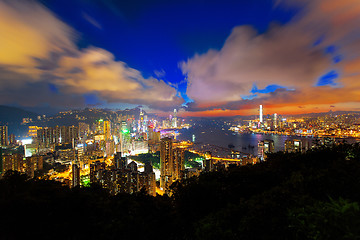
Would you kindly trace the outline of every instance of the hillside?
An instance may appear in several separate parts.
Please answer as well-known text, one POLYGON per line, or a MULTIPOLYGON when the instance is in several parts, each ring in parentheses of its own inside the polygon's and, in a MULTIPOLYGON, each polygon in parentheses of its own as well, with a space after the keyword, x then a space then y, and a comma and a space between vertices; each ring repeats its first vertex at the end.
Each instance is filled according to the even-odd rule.
POLYGON ((142 193, 130 195, 122 194, 111 196, 97 185, 91 187, 70 189, 56 182, 43 180, 27 180, 24 175, 10 172, 0 181, 0 204, 4 206, 0 223, 2 227, 2 238, 7 239, 33 238, 46 240, 50 235, 58 239, 215 239, 360 239, 360 207, 360 145, 342 145, 319 148, 303 154, 299 153, 278 153, 270 155, 268 161, 257 165, 241 167, 230 167, 228 171, 213 172, 172 184, 172 197, 163 196, 151 197, 142 193))
POLYGON ((8 125, 10 135, 12 133, 16 135, 20 135, 25 131, 27 131, 27 126, 25 126, 21 125, 23 117, 24 118, 29 118, 36 119, 38 115, 38 114, 18 108, 0 105, 0 124, 3 125, 8 125))

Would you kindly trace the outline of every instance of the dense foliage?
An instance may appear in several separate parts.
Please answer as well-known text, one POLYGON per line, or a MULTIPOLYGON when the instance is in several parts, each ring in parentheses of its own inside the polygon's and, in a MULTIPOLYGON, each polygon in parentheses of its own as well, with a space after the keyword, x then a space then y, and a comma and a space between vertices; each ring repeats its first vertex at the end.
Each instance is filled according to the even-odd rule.
POLYGON ((24 175, 14 172, 8 172, 0 182, 0 192, 2 239, 38 238, 87 239, 260 239, 360 239, 360 211, 359 207, 360 197, 360 145, 341 144, 336 146, 315 149, 303 154, 299 153, 277 153, 270 155, 268 161, 254 166, 231 167, 226 171, 208 173, 173 184, 171 197, 163 196, 152 197, 142 194, 110 196, 105 190, 95 185, 89 188, 78 188, 70 189, 55 182, 42 180, 29 180, 24 175))
MULTIPOLYGON (((140 154, 136 156, 135 156, 130 157, 135 160, 144 164, 148 162, 150 162, 154 168, 160 169, 160 152, 158 151, 154 153, 148 153, 140 154)), ((201 158, 201 156, 197 154, 187 151, 185 151, 184 154, 185 166, 188 167, 199 167, 202 165, 194 160, 197 158, 201 158)))

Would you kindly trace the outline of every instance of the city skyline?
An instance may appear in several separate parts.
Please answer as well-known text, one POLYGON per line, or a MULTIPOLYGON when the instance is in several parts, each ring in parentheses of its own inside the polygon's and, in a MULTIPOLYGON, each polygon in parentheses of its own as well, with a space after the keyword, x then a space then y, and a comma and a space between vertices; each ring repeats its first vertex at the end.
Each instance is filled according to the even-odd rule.
POLYGON ((165 116, 177 109, 178 117, 195 116, 210 116, 259 115, 259 105, 264 106, 264 114, 293 114, 335 111, 359 111, 360 92, 359 77, 360 60, 359 55, 359 37, 360 3, 352 0, 338 1, 334 0, 296 1, 266 0, 253 2, 237 1, 186 1, 169 3, 161 0, 149 3, 145 1, 120 2, 104 1, 10 1, 0 0, 0 7, 0 84, 0 104, 40 111, 61 110, 90 107, 122 109, 142 105, 145 111, 165 116))

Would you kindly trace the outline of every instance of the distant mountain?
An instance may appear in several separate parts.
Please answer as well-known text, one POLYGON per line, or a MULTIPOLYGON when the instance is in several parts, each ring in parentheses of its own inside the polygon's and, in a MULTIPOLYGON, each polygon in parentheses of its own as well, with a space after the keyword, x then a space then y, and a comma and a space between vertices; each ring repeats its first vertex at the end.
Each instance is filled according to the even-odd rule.
POLYGON ((0 124, 14 124, 21 123, 23 118, 31 118, 36 119, 38 115, 36 113, 24 110, 19 108, 6 106, 0 105, 0 124))
POLYGON ((28 111, 16 107, 12 107, 0 105, 0 125, 8 125, 10 135, 12 133, 16 135, 21 135, 25 131, 27 131, 28 126, 25 126, 21 125, 23 118, 31 118, 35 120, 37 118, 38 114, 28 111))
POLYGON ((301 114, 295 115, 291 115, 289 116, 306 117, 319 117, 327 115, 333 115, 333 116, 337 115, 350 114, 360 114, 360 111, 331 111, 331 110, 328 112, 312 113, 301 114))

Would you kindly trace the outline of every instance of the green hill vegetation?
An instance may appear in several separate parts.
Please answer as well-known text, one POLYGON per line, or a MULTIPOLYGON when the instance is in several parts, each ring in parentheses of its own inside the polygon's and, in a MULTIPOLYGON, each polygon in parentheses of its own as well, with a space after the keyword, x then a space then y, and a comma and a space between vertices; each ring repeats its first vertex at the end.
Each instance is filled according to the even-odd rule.
POLYGON ((76 188, 70 189, 52 181, 28 179, 23 175, 16 172, 7 172, 0 182, 0 192, 2 239, 34 238, 39 239, 153 239, 360 239, 360 148, 359 144, 351 145, 343 144, 334 146, 319 148, 303 153, 285 153, 281 152, 270 155, 268 161, 257 165, 241 167, 231 167, 227 170, 202 174, 197 178, 191 178, 172 184, 172 197, 164 196, 151 197, 141 193, 131 195, 123 194, 112 196, 95 184, 88 188, 76 188))

